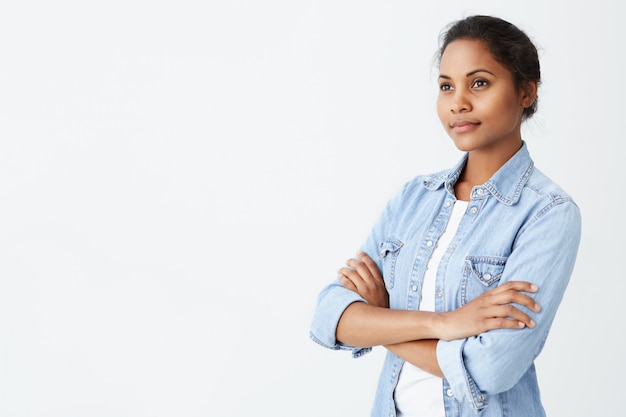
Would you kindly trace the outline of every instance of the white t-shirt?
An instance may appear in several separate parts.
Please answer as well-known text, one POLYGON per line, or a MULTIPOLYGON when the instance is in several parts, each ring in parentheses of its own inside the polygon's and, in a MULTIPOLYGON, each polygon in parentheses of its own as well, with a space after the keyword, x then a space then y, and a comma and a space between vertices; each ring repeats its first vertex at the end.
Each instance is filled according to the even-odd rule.
MULTIPOLYGON (((441 378, 428 373, 409 363, 404 362, 394 394, 394 398, 398 417, 445 417, 441 378)), ((435 290, 437 269, 442 257, 450 243, 468 206, 468 201, 456 200, 451 215, 445 230, 441 236, 429 261, 424 278, 422 292, 422 299, 418 310, 425 311, 435 311, 435 290)))

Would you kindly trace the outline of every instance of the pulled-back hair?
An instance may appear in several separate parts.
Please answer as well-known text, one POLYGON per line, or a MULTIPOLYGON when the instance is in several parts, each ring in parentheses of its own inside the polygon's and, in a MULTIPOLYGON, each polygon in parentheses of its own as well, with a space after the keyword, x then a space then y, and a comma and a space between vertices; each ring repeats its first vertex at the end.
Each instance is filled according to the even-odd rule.
MULTIPOLYGON (((496 17, 476 15, 451 23, 440 39, 440 47, 438 51, 438 59, 439 63, 446 48, 451 42, 461 39, 472 39, 484 42, 495 59, 511 71, 516 88, 525 88, 526 82, 535 82, 540 83, 540 65, 536 47, 525 33, 514 25, 506 21, 496 17)), ((524 110, 522 116, 524 120, 529 118, 537 111, 537 98, 532 105, 524 110)))

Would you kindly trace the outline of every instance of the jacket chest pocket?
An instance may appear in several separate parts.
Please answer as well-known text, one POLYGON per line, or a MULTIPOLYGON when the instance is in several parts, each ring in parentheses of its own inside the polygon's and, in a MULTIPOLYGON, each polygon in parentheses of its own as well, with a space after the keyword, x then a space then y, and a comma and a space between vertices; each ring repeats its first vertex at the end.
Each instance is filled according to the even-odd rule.
POLYGON ((388 290, 394 287, 395 270, 398 254, 404 243, 394 238, 388 238, 379 245, 378 259, 382 262, 382 275, 388 290))
POLYGON ((496 287, 500 281, 506 262, 506 258, 501 257, 479 256, 467 256, 465 260, 461 290, 461 305, 463 305, 487 291, 496 287))

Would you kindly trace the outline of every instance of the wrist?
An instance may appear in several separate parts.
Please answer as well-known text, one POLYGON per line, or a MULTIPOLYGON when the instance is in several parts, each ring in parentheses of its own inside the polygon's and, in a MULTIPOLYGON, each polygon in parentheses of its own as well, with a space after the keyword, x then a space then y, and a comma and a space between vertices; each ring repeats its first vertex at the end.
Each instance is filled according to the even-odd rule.
POLYGON ((415 311, 415 317, 414 321, 415 327, 415 334, 420 336, 415 338, 415 340, 434 339, 438 339, 442 338, 442 331, 445 327, 445 321, 444 313, 431 312, 425 311, 415 311))
POLYGON ((449 340, 448 328, 449 322, 449 312, 435 312, 432 316, 431 322, 432 330, 432 339, 436 339, 449 340))

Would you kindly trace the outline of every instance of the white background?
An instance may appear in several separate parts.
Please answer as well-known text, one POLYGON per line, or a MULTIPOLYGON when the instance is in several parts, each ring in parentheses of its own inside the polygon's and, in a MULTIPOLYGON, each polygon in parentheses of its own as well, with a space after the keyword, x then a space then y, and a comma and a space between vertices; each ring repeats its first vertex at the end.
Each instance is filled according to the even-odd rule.
POLYGON ((105 2, 63 1, 0 1, 0 417, 170 416, 368 416, 384 351, 380 349, 357 361, 344 352, 330 352, 309 341, 308 332, 317 294, 362 242, 386 202, 412 176, 450 167, 461 156, 441 129, 435 113, 436 86, 434 60, 439 32, 448 22, 475 13, 499 15, 528 32, 540 48, 543 76, 538 113, 523 130, 536 165, 573 195, 582 209, 584 230, 576 270, 537 368, 548 416, 609 416, 623 412, 619 399, 626 371, 622 303, 626 287, 621 264, 625 228, 622 201, 624 179, 624 6, 617 1, 432 2, 404 1, 168 1, 114 0, 105 2))

